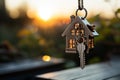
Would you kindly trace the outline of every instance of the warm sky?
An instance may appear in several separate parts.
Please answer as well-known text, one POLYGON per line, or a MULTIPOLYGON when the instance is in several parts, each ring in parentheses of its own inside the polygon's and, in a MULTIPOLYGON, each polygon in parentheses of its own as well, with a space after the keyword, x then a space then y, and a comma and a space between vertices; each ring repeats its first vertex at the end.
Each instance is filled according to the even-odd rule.
MULTIPOLYGON (((67 17, 75 13, 76 10, 78 5, 77 1, 79 0, 6 0, 6 7, 8 11, 9 11, 11 16, 14 18, 16 18, 19 14, 17 10, 19 7, 20 6, 24 4, 25 5, 27 5, 22 7, 27 7, 27 13, 29 17, 34 17, 30 15, 33 14, 35 14, 44 20, 48 20, 53 17, 58 16, 65 16, 67 17)), ((120 8, 120 0, 83 0, 84 2, 84 6, 88 11, 88 16, 99 14, 102 16, 103 16, 108 18, 113 16, 113 11, 114 11, 118 8, 120 8)))

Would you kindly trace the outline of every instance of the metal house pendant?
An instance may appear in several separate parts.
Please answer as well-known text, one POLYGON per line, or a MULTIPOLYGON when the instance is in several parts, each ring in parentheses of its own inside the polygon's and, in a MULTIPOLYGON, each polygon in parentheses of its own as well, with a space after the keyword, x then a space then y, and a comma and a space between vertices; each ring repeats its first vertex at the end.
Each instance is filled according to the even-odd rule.
POLYGON ((75 17, 73 14, 71 17, 71 23, 70 23, 62 34, 63 37, 66 36, 66 53, 77 53, 77 49, 76 51, 77 47, 76 49, 77 46, 75 46, 79 43, 82 43, 83 42, 86 47, 86 53, 90 52, 89 51, 89 49, 94 48, 94 36, 97 36, 98 34, 94 29, 95 25, 91 25, 86 19, 82 19, 82 17, 78 16, 75 17))

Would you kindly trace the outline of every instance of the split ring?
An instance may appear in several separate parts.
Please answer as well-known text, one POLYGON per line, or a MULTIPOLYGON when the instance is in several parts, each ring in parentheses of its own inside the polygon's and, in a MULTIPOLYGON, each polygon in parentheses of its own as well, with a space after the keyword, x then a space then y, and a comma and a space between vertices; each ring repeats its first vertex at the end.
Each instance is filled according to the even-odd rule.
MULTIPOLYGON (((84 20, 87 16, 87 10, 85 8, 81 9, 84 10, 85 12, 85 16, 83 18, 84 20)), ((79 15, 77 14, 79 10, 82 11, 79 9, 77 9, 76 12, 76 16, 79 15)))

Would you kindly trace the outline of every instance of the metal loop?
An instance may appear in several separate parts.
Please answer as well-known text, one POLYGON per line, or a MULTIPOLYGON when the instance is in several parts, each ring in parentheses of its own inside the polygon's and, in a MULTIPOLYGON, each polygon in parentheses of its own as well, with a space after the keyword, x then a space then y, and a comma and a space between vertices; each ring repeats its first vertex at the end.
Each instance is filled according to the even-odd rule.
POLYGON ((78 14, 77 14, 79 10, 81 11, 84 10, 85 12, 85 16, 81 18, 84 19, 87 17, 87 11, 84 7, 82 10, 79 9, 76 10, 76 16, 78 16, 78 14))

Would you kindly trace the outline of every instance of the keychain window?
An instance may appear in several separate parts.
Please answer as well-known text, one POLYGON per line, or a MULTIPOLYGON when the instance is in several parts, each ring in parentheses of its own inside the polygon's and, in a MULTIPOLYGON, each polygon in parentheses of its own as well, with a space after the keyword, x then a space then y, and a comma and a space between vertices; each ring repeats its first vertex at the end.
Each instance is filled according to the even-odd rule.
POLYGON ((75 40, 74 39, 70 39, 69 42, 69 48, 75 48, 75 40))

